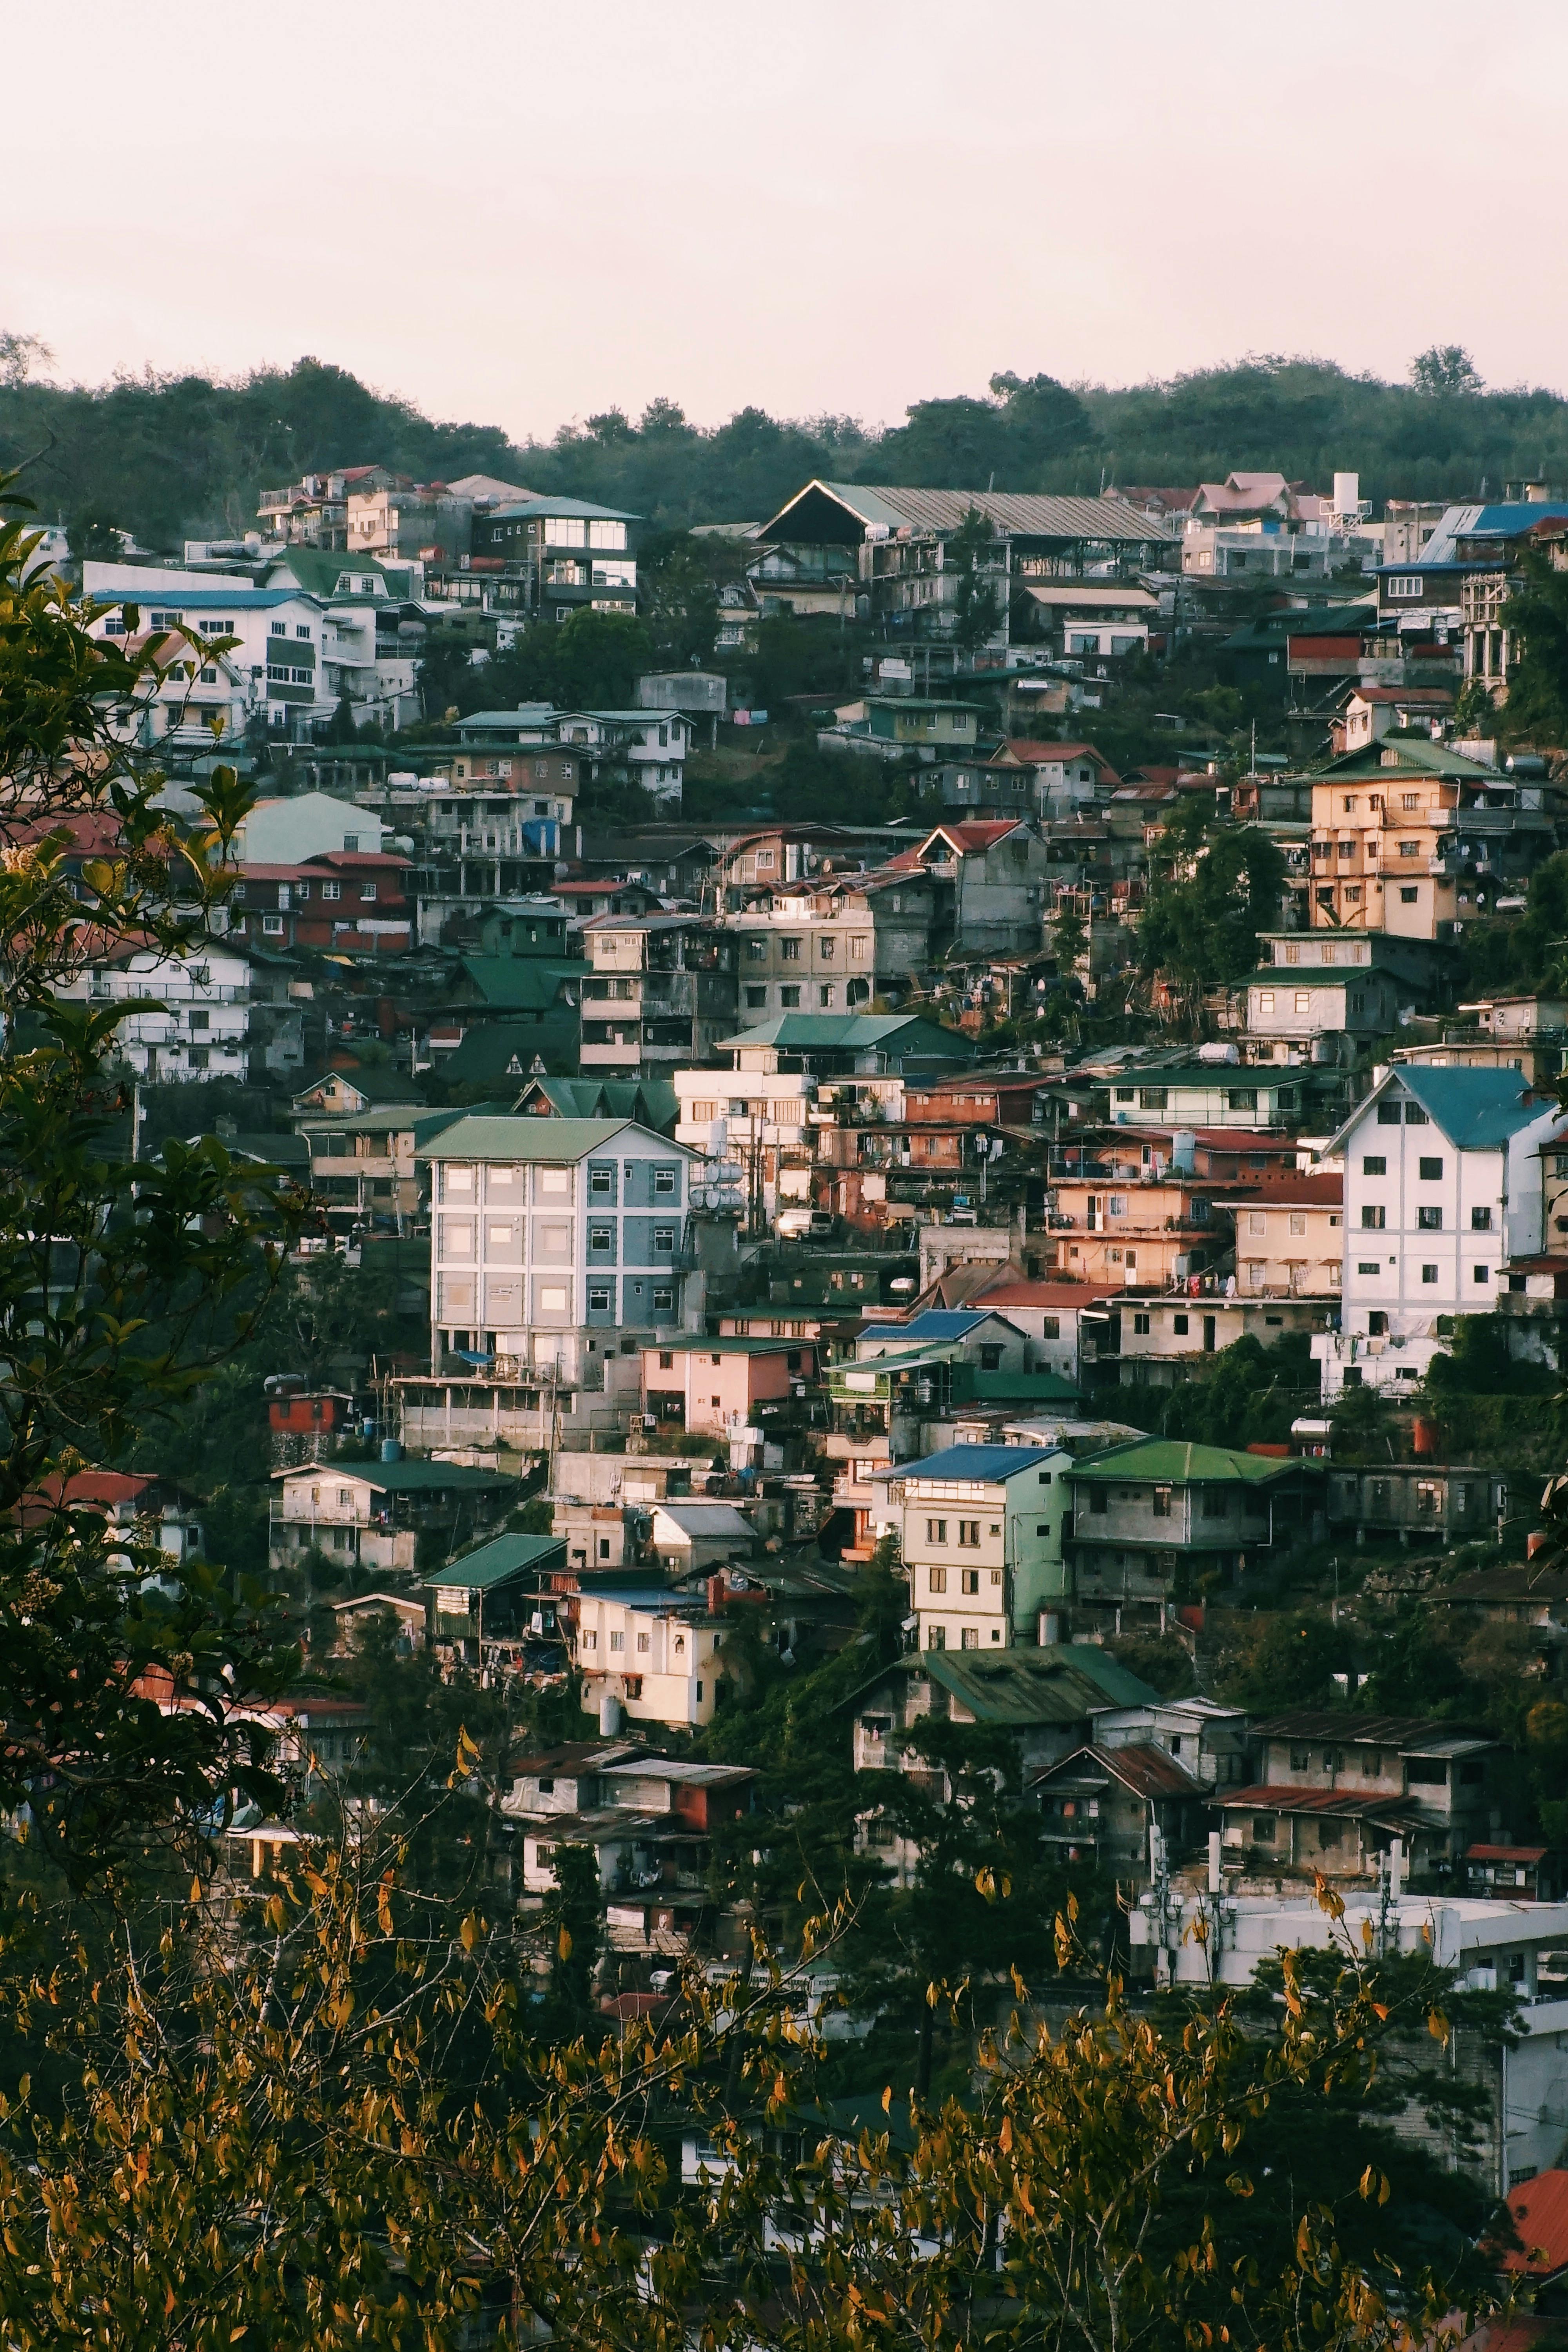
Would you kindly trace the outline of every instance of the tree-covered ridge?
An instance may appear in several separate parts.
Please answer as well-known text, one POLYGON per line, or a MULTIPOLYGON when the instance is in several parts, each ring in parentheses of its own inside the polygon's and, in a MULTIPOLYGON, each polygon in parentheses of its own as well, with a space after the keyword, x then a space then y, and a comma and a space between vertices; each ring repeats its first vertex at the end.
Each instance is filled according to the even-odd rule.
POLYGON ((1325 488, 1335 468, 1359 469, 1363 496, 1472 499, 1522 476, 1568 479, 1568 400, 1546 389, 1485 390, 1458 348, 1425 353, 1399 386, 1313 358, 1259 357, 1132 387, 1067 386, 1047 374, 994 373, 986 394, 917 401, 900 425, 883 431, 842 415, 782 421, 750 404, 716 427, 695 425, 674 400, 655 399, 635 422, 616 406, 563 426, 551 441, 517 444, 498 425, 431 420, 408 401, 374 392, 345 370, 310 357, 222 383, 195 374, 121 376, 102 387, 58 386, 34 379, 43 356, 25 337, 0 334, 0 467, 28 461, 27 485, 47 516, 109 519, 161 550, 189 535, 234 533, 254 525, 258 491, 314 469, 375 461, 426 479, 481 471, 532 488, 626 507, 663 526, 765 518, 812 475, 921 485, 1092 492, 1107 481, 1185 486, 1237 469, 1271 468, 1325 488))

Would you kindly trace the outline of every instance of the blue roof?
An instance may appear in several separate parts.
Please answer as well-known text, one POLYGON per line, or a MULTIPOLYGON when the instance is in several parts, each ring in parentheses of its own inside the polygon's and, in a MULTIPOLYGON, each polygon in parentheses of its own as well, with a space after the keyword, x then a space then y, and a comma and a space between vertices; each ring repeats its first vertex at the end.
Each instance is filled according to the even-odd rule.
POLYGON ((902 1465, 896 1473, 899 1477, 985 1483, 1004 1481, 1061 1451, 1059 1447, 1041 1446, 969 1445, 952 1446, 919 1462, 902 1465))
MULTIPOLYGON (((909 1322, 889 1328, 899 1330, 903 1339, 918 1341, 952 1340, 964 1338, 978 1326, 992 1319, 1006 1319, 995 1316, 994 1310, 949 1310, 931 1309, 924 1311, 909 1322)), ((860 1334, 862 1338, 872 1336, 880 1327, 873 1325, 860 1334)))

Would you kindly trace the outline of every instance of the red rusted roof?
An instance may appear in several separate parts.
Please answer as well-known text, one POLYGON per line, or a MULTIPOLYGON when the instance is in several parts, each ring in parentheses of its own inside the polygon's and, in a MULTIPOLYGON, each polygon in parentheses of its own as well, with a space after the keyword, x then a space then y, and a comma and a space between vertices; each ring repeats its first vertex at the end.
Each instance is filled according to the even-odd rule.
POLYGON ((1504 2269, 1538 2277, 1549 2276, 1568 2266, 1568 2170, 1552 2168, 1510 2190, 1507 2202, 1521 2247, 1502 2254, 1504 2269))
POLYGON ((1245 1789, 1221 1791, 1216 1800, 1223 1807, 1253 1811, 1334 1815, 1352 1817, 1409 1808, 1409 1801, 1396 1794, 1257 1783, 1245 1789))
POLYGON ((1515 1846, 1477 1843, 1466 1848, 1465 1859, 1490 1862, 1510 1862, 1516 1864, 1540 1863, 1551 1850, 1545 1846, 1515 1846))
POLYGON ((1073 1768, 1086 1765, 1107 1772, 1135 1794, 1145 1799, 1173 1796, 1201 1796, 1204 1792, 1177 1759, 1154 1743, 1136 1743, 1112 1748, 1089 1743, 1036 1777, 1031 1785, 1037 1787, 1058 1778, 1073 1778, 1073 1768))

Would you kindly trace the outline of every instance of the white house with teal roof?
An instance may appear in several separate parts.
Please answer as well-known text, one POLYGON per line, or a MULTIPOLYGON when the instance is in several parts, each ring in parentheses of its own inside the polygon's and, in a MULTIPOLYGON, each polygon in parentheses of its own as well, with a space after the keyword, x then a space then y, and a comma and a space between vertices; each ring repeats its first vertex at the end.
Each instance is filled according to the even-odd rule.
POLYGON ((1542 1148, 1565 1128, 1564 1115, 1553 1097, 1533 1093, 1515 1070, 1403 1065, 1388 1069, 1326 1147, 1345 1164, 1342 1328, 1312 1338, 1327 1400, 1350 1384, 1397 1390, 1416 1385, 1451 1335, 1456 1317, 1492 1311, 1505 1286, 1508 1262, 1540 1255, 1545 1244, 1542 1148))

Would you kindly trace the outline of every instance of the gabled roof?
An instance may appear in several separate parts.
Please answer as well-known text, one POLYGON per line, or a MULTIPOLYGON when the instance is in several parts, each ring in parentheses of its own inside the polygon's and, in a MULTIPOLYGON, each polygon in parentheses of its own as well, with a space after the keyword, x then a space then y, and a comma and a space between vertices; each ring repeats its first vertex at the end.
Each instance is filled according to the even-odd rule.
POLYGON ((1306 1471, 1321 1475, 1321 1465, 1304 1460, 1274 1458, 1187 1442, 1151 1438, 1074 1465, 1067 1475, 1075 1483, 1082 1481, 1101 1485, 1143 1483, 1176 1486, 1198 1483, 1265 1484, 1282 1475, 1306 1471))
POLYGON ((1099 1645, 1070 1643, 1043 1649, 1019 1646, 996 1654, 925 1651, 918 1654, 918 1668, 964 1705, 978 1721, 1024 1725, 1085 1720, 1090 1709, 1110 1703, 1121 1706, 1152 1703, 1159 1695, 1099 1645))
POLYGON ((1515 1070, 1423 1065, 1402 1063, 1391 1070, 1346 1119, 1326 1147, 1329 1155, 1340 1150, 1343 1139, 1392 1088, 1403 1087, 1455 1150, 1495 1150, 1505 1146, 1511 1137, 1558 1108, 1552 1098, 1533 1093, 1515 1070))
POLYGON ((1132 1793, 1146 1800, 1173 1797, 1201 1797, 1205 1793, 1174 1757, 1155 1743, 1135 1743, 1111 1748, 1089 1742, 1035 1777, 1030 1785, 1037 1790, 1052 1780, 1071 1778, 1081 1772, 1086 1763, 1118 1780, 1132 1793))
MULTIPOLYGON (((668 1080, 646 1078, 637 1080, 541 1076, 531 1078, 513 1108, 520 1111, 527 1102, 530 1116, 628 1118, 663 1132, 672 1129, 679 1115, 679 1102, 675 1088, 668 1080), (541 1099, 551 1107, 546 1114, 536 1107, 541 1099)), ((525 1028, 497 1023, 486 1030, 471 1031, 465 1044, 488 1034, 526 1037, 525 1028)))
POLYGON ((1015 818, 958 821, 938 824, 917 845, 888 860, 888 871, 902 873, 923 866, 925 854, 935 842, 944 842, 963 855, 981 855, 1013 832, 1028 832, 1022 820, 1015 818))
POLYGON ((367 1104, 374 1107, 402 1105, 425 1107, 425 1095, 416 1081, 384 1067, 366 1068, 356 1066, 352 1068, 331 1068, 322 1072, 296 1090, 291 1099, 295 1110, 310 1109, 306 1097, 331 1081, 338 1080, 362 1096, 367 1104))
POLYGON ((1313 782, 1363 781, 1373 784, 1394 774, 1447 781, 1468 781, 1500 786, 1510 781, 1496 769, 1483 764, 1431 740, 1427 735, 1404 735, 1393 730, 1371 743, 1346 753, 1311 772, 1313 782))
POLYGON ((1426 1754, 1495 1746, 1496 1742, 1447 1721, 1383 1715, 1364 1715, 1319 1709, 1300 1710, 1253 1723, 1254 1737, 1275 1739, 1285 1738, 1392 1748, 1403 1754, 1426 1754))
POLYGON ((563 1003, 562 988, 580 984, 589 969, 584 963, 535 957, 474 956, 463 958, 458 970, 474 989, 479 1003, 501 1011, 542 1012, 563 1003))
POLYGON ((771 1021, 719 1041, 717 1050, 728 1051, 773 1045, 783 1051, 816 1049, 868 1050, 885 1046, 907 1031, 922 1029, 937 1037, 956 1055, 973 1056, 977 1050, 974 1041, 957 1030, 948 1030, 928 1014, 915 1013, 882 1015, 784 1013, 771 1021))
POLYGON ((429 1160, 473 1160, 557 1165, 573 1164, 621 1137, 636 1137, 689 1160, 700 1157, 685 1146, 626 1119, 552 1118, 515 1114, 464 1116, 418 1154, 429 1160))
POLYGON ((620 520, 629 522, 639 520, 640 517, 627 510, 616 509, 573 498, 534 494, 500 505, 490 510, 490 519, 512 520, 549 516, 620 520))
POLYGON ((791 511, 813 495, 834 502, 850 523, 925 534, 959 530, 971 511, 979 511, 999 533, 1023 538, 1129 541, 1142 545, 1168 536, 1150 517, 1138 513, 1115 496, 1082 497, 838 483, 815 478, 756 533, 759 541, 789 540, 791 511))

